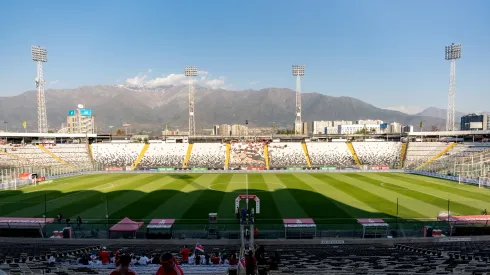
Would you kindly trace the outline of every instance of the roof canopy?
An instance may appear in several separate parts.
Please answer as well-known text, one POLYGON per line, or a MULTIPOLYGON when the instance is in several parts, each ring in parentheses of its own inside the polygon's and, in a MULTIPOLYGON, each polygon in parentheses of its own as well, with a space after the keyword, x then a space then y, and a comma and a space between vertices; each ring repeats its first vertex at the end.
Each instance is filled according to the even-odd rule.
POLYGON ((362 226, 367 227, 389 227, 389 226, 383 219, 377 218, 372 218, 367 219, 357 219, 357 222, 361 224, 362 226))
POLYGON ((148 225, 147 224, 147 228, 164 229, 168 229, 172 227, 175 221, 175 219, 152 219, 148 225))
POLYGON ((126 217, 110 228, 110 232, 135 232, 145 223, 143 222, 136 222, 132 220, 127 217, 126 217))
POLYGON ((308 218, 300 218, 296 219, 292 218, 294 219, 283 219, 284 226, 288 228, 301 228, 316 227, 316 225, 313 220, 314 219, 308 218))
POLYGON ((18 227, 25 228, 36 228, 40 226, 44 226, 49 223, 52 223, 54 220, 54 218, 31 218, 11 217, 0 217, 0 227, 13 227, 20 228, 18 227))
POLYGON ((490 216, 488 215, 482 215, 462 216, 455 216, 447 215, 445 212, 444 214, 440 214, 437 219, 443 221, 447 221, 455 223, 465 224, 484 223, 490 222, 490 216))

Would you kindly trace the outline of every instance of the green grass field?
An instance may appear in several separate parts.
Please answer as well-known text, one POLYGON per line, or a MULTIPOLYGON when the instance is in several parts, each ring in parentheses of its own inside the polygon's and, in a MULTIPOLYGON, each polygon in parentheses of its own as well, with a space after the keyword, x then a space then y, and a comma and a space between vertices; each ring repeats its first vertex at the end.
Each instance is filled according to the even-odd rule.
POLYGON ((449 207, 452 214, 477 215, 484 209, 490 209, 490 190, 438 179, 399 173, 252 173, 248 174, 240 173, 205 174, 97 174, 71 177, 56 180, 51 183, 27 187, 17 190, 0 191, 0 216, 19 217, 55 217, 58 212, 74 220, 79 215, 86 221, 96 222, 105 221, 106 210, 109 214, 109 220, 113 223, 125 217, 140 221, 148 221, 153 218, 176 218, 178 223, 197 224, 206 224, 208 213, 217 212, 219 221, 223 223, 235 223, 234 204, 237 195, 246 193, 258 195, 261 201, 261 213, 257 215, 258 224, 281 224, 282 218, 313 218, 318 225, 323 224, 354 223, 356 218, 383 218, 390 220, 398 216, 403 219, 434 219, 440 211, 447 211, 449 207))

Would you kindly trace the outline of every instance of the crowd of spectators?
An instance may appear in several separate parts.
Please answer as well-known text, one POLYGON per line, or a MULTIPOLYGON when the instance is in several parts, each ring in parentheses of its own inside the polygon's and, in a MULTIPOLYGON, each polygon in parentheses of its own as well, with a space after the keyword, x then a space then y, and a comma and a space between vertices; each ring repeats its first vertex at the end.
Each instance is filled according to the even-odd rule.
POLYGON ((247 166, 260 166, 265 167, 264 144, 265 146, 266 142, 235 142, 231 144, 230 161, 230 167, 247 166))

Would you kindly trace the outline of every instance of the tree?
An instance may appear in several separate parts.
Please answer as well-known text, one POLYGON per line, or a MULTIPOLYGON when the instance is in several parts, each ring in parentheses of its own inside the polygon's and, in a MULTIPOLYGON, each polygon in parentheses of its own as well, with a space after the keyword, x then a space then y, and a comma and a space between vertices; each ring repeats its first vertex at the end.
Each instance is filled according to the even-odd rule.
POLYGON ((149 139, 145 137, 144 139, 144 143, 147 144, 149 143, 148 140, 149 139))
POLYGON ((139 138, 136 140, 140 143, 143 141, 141 140, 143 139, 139 138))
POLYGON ((53 130, 48 130, 48 133, 53 133, 53 130))
POLYGON ((117 136, 122 135, 123 135, 123 131, 121 129, 117 129, 116 135, 119 135, 117 136))

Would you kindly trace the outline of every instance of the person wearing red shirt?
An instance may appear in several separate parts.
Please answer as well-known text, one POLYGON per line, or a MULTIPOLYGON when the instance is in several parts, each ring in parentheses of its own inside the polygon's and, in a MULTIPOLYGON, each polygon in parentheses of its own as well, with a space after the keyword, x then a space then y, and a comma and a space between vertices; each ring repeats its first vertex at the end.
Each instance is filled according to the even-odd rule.
POLYGON ((184 247, 180 252, 180 255, 182 259, 182 264, 188 264, 189 259, 190 251, 185 244, 184 247))
POLYGON ((121 255, 119 260, 119 264, 118 268, 117 268, 110 273, 108 274, 111 275, 137 275, 137 273, 129 268, 131 257, 128 255, 121 255))
POLYGON ((110 261, 110 254, 107 250, 106 252, 105 246, 99 254, 99 257, 101 261, 104 265, 109 263, 110 261))
POLYGON ((162 255, 160 259, 161 265, 158 270, 157 269, 156 275, 183 275, 184 273, 180 267, 176 262, 174 257, 170 253, 166 253, 162 255))
POLYGON ((257 266, 257 262, 255 256, 254 258, 252 250, 249 250, 248 256, 246 257, 245 262, 246 275, 253 275, 257 274, 255 272, 257 266))

